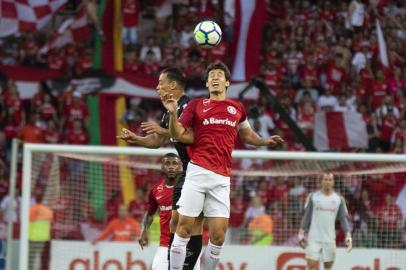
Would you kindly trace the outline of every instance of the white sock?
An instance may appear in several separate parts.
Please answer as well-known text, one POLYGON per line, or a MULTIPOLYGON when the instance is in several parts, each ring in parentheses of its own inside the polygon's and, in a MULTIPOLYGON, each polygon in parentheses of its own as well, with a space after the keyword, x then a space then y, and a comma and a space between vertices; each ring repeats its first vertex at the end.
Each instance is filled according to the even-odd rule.
POLYGON ((202 270, 212 270, 216 269, 217 265, 219 262, 222 246, 218 246, 213 244, 209 241, 207 246, 202 256, 202 270))
POLYGON ((190 239, 191 238, 183 238, 179 236, 175 233, 173 242, 172 243, 170 253, 170 270, 179 270, 183 269, 183 265, 185 260, 186 254, 186 247, 190 239))

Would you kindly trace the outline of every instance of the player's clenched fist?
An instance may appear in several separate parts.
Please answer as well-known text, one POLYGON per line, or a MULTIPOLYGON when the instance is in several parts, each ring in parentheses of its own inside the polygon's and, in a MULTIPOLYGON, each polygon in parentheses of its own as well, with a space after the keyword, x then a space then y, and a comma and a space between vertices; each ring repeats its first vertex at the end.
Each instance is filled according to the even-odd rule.
POLYGON ((139 243, 142 249, 146 246, 147 246, 149 241, 148 238, 148 233, 147 231, 143 231, 141 235, 141 237, 139 241, 139 243))
POLYGON ((350 252, 352 249, 352 239, 351 234, 347 234, 345 241, 346 249, 347 247, 347 252, 350 252))
POLYGON ((267 138, 268 142, 268 146, 271 147, 276 147, 281 146, 284 142, 284 140, 278 135, 273 135, 275 136, 271 136, 267 138))
POLYGON ((299 245, 304 249, 306 248, 306 244, 305 235, 303 230, 300 230, 298 234, 299 245))
POLYGON ((177 111, 178 105, 176 98, 175 100, 172 94, 165 94, 160 96, 161 98, 162 103, 167 110, 171 113, 175 113, 177 111))
POLYGON ((138 136, 129 130, 125 128, 122 128, 120 135, 117 136, 118 139, 121 139, 127 142, 128 143, 136 143, 138 136))

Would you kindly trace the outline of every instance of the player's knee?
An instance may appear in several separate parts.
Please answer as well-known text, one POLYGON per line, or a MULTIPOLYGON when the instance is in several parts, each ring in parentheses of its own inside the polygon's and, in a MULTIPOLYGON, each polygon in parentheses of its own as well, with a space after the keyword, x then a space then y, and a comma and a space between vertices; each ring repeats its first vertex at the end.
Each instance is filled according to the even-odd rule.
POLYGON ((176 231, 177 226, 178 222, 178 215, 177 211, 172 211, 172 213, 170 223, 170 230, 172 233, 176 231))
POLYGON ((325 262, 324 265, 324 269, 332 269, 333 263, 334 262, 325 262))
POLYGON ((307 260, 308 269, 311 270, 317 270, 318 264, 320 262, 312 260, 307 260))
POLYGON ((225 232, 222 230, 214 230, 210 236, 210 242, 214 244, 215 245, 219 246, 223 245, 223 244, 225 240, 225 232))
POLYGON ((186 219, 179 219, 176 230, 176 233, 180 236, 185 238, 189 238, 191 236, 192 232, 193 224, 194 224, 194 220, 186 219))

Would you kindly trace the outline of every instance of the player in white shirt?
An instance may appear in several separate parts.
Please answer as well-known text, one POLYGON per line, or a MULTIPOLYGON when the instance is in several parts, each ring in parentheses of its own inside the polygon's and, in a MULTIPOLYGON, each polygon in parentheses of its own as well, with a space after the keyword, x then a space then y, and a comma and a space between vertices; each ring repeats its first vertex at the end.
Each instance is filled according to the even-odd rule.
POLYGON ((306 249, 307 270, 317 270, 320 259, 324 264, 324 270, 331 270, 335 259, 336 245, 335 222, 337 218, 340 220, 341 226, 346 235, 345 242, 348 253, 352 248, 352 241, 348 218, 348 213, 345 201, 343 197, 337 194, 334 190, 334 175, 330 173, 323 174, 321 190, 309 194, 305 206, 305 213, 300 227, 299 236, 299 242, 302 247, 306 249), (306 242, 305 235, 308 230, 308 236, 306 242))

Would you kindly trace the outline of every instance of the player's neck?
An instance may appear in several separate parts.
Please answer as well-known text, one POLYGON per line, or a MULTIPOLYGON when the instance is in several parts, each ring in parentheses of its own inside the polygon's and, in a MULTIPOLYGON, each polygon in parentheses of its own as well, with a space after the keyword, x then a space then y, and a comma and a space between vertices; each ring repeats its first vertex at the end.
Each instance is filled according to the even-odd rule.
POLYGON ((224 91, 224 93, 217 92, 214 92, 210 93, 210 99, 212 100, 221 101, 226 99, 226 95, 224 91))
POLYGON ((332 194, 333 192, 333 190, 331 190, 327 191, 322 189, 321 191, 324 195, 328 196, 332 194))
POLYGON ((175 179, 171 178, 166 178, 165 181, 165 185, 169 187, 172 187, 174 185, 175 179))
POLYGON ((179 92, 174 94, 174 99, 178 100, 177 101, 184 95, 184 91, 179 92))

